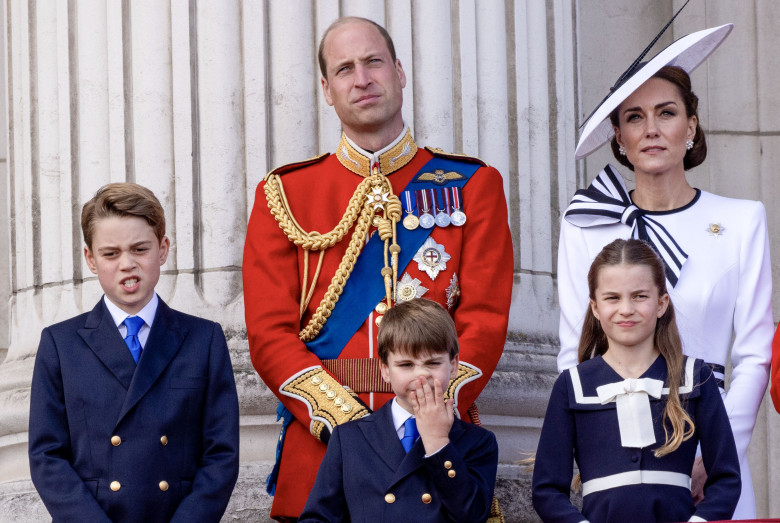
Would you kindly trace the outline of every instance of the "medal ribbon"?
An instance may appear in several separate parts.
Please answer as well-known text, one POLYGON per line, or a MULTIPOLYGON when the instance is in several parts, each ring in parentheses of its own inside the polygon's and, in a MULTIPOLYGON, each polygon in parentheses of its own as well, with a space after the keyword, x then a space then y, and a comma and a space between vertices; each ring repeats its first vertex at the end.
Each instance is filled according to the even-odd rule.
POLYGON ((431 188, 430 190, 429 188, 431 200, 432 214, 436 214, 438 207, 436 190, 435 188, 431 188))
POLYGON ((672 287, 676 286, 683 265, 688 258, 687 254, 662 225, 633 204, 627 189, 621 176, 611 165, 607 165, 587 189, 577 190, 564 215, 566 220, 578 227, 588 227, 612 224, 621 222, 630 227, 632 238, 644 240, 651 244, 664 261, 666 277, 672 287))
POLYGON ((450 194, 448 188, 444 188, 443 190, 443 194, 444 198, 443 198, 445 205, 444 209, 443 209, 445 213, 449 214, 451 209, 450 194))
POLYGON ((462 210, 461 205, 461 189, 458 187, 451 187, 453 202, 453 210, 462 210))
POLYGON ((416 201, 414 206, 412 203, 412 199, 414 195, 412 191, 407 190, 403 192, 404 197, 402 201, 404 205, 404 211, 410 214, 414 214, 416 211, 416 201))
MULTIPOLYGON (((384 243, 378 234, 374 234, 366 244, 358 257, 352 272, 336 305, 316 339, 306 343, 307 348, 321 359, 336 359, 375 307, 385 296, 384 280, 377 276, 384 266, 384 243)), ((398 268, 399 275, 405 269, 421 246, 430 235, 433 229, 420 228, 414 230, 398 229, 398 243, 401 248, 399 255, 398 268)), ((459 187, 464 186, 481 165, 474 163, 453 160, 446 158, 434 157, 422 167, 412 180, 422 173, 440 169, 461 173, 464 178, 453 182, 459 187)))

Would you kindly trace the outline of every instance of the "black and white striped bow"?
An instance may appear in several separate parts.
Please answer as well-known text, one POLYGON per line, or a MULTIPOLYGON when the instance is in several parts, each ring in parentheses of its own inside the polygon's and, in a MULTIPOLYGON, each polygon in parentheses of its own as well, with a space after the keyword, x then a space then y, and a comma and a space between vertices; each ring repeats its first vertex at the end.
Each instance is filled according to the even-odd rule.
POLYGON ((672 287, 676 286, 682 267, 688 256, 660 223, 650 217, 632 203, 630 196, 622 178, 612 165, 607 165, 587 189, 577 190, 564 215, 566 220, 578 227, 587 227, 612 224, 621 222, 632 228, 632 237, 646 241, 652 245, 664 261, 666 278, 672 287))

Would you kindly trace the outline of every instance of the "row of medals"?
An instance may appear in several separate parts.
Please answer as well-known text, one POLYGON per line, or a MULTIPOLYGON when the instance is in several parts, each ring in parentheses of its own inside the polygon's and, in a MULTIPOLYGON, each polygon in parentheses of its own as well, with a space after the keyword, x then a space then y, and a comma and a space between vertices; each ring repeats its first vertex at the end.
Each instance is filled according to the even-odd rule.
POLYGON ((439 189, 428 189, 413 191, 408 190, 403 192, 401 199, 407 214, 403 220, 403 226, 410 231, 420 227, 427 229, 433 228, 434 226, 445 227, 452 225, 460 227, 466 223, 466 215, 461 208, 462 196, 460 187, 446 187, 439 189), (438 211, 434 217, 433 210, 438 211), (441 203, 444 207, 440 208, 441 203))

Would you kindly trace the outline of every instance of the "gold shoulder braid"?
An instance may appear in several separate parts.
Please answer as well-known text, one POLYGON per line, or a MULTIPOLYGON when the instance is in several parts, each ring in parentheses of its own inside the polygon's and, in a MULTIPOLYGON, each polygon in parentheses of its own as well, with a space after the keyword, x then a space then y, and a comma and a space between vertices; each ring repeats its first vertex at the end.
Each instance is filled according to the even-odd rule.
POLYGON ((264 188, 270 211, 289 240, 305 251, 304 280, 300 311, 301 317, 313 293, 322 263, 324 251, 340 242, 351 228, 355 227, 346 252, 322 300, 309 322, 299 333, 299 338, 304 342, 313 340, 320 332, 330 315, 349 277, 366 240, 369 227, 373 223, 385 244, 384 251, 385 265, 381 272, 385 283, 387 305, 391 306, 397 283, 399 245, 397 243, 396 227, 403 214, 401 202, 393 192, 392 185, 375 164, 372 169, 373 173, 359 184, 352 196, 343 217, 332 231, 322 234, 316 231, 305 232, 294 218, 285 194, 281 178, 278 174, 271 173, 267 178, 264 188), (308 278, 308 251, 320 251, 318 267, 308 292, 305 292, 308 278))

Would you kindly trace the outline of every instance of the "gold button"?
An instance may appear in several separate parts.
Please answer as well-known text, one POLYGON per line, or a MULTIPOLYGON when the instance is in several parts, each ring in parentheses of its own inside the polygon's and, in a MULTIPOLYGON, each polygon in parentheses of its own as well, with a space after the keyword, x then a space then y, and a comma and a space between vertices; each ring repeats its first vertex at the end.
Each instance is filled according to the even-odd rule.
POLYGON ((122 441, 120 437, 117 435, 113 435, 115 436, 112 436, 110 441, 113 446, 118 446, 120 445, 122 441))
POLYGON ((456 471, 454 470, 450 470, 448 471, 448 475, 450 478, 454 478, 456 475, 456 471))
POLYGON ((389 504, 390 504, 394 503, 396 499, 393 493, 387 493, 384 499, 389 504))
POLYGON ((375 308, 375 311, 380 314, 385 314, 387 310, 387 303, 383 301, 384 302, 380 302, 375 308))
POLYGON ((424 493, 421 498, 423 503, 426 504, 430 504, 432 500, 432 496, 428 493, 424 493))
POLYGON ((328 390, 330 391, 327 391, 326 396, 328 399, 333 400, 336 396, 336 392, 332 390, 328 390))
POLYGON ((377 316, 375 319, 375 323, 378 327, 380 325, 383 318, 383 316, 377 316))
POLYGON ((322 378, 319 376, 315 376, 311 378, 311 383, 315 385, 319 385, 322 381, 322 378))
POLYGON ((341 408, 342 412, 347 413, 351 412, 352 408, 352 407, 350 404, 346 403, 341 406, 341 408))
POLYGON ((159 489, 164 492, 168 490, 169 486, 168 482, 164 481, 160 481, 162 482, 159 482, 159 489))
POLYGON ((166 435, 162 435, 164 436, 161 436, 160 441, 163 446, 166 446, 168 443, 168 439, 166 435))
POLYGON ((319 390, 323 392, 327 391, 329 389, 329 385, 326 383, 321 383, 319 386, 319 390))
POLYGON ((444 462, 444 468, 447 469, 451 469, 453 464, 452 463, 452 462, 448 460, 444 462))
POLYGON ((121 484, 117 481, 112 481, 110 484, 110 489, 115 492, 121 489, 121 484))
POLYGON ((336 406, 340 406, 344 404, 345 400, 341 397, 336 397, 334 401, 334 403, 336 406))

